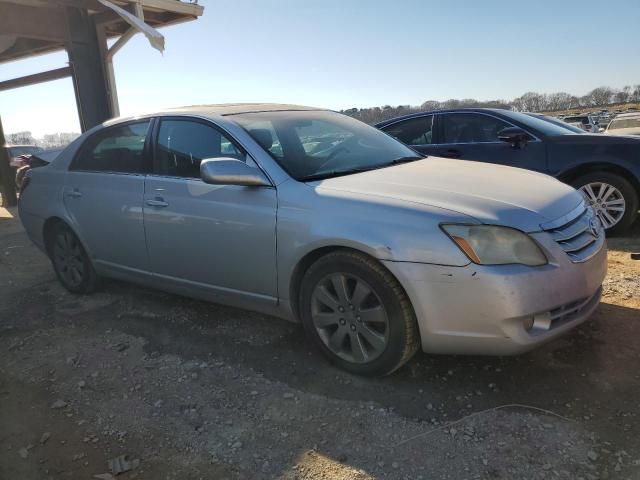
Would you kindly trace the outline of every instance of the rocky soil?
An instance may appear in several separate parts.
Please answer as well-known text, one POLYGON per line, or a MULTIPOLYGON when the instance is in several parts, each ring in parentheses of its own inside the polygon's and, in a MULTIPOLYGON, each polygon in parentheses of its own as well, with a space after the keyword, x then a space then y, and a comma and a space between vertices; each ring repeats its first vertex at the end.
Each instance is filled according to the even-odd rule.
POLYGON ((110 281, 100 292, 88 297, 71 296, 58 285, 45 258, 31 246, 16 221, 0 217, 0 479, 351 479, 563 479, 640 479, 640 351, 640 261, 630 260, 631 251, 640 251, 640 236, 613 240, 603 302, 593 319, 563 338, 523 356, 505 358, 420 355, 394 375, 381 379, 361 379, 330 367, 307 342, 299 326, 262 315, 191 300, 110 281))

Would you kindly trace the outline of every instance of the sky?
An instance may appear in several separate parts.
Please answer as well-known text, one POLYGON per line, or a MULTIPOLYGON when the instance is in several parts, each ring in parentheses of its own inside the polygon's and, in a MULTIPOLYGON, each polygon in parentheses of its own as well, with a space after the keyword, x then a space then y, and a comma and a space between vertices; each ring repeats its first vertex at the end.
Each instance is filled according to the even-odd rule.
MULTIPOLYGON (((121 114, 126 115, 181 105, 252 101, 292 103, 336 109, 390 105, 418 105, 427 100, 445 100, 449 98, 512 99, 528 91, 548 92, 565 91, 579 96, 600 85, 615 87, 640 83, 640 44, 637 40, 640 11, 640 0, 541 0, 523 3, 507 0, 199 0, 206 10, 199 20, 161 29, 167 42, 164 55, 153 49, 140 33, 117 54, 114 61, 121 114)), ((6 133, 30 129, 37 137, 49 132, 80 131, 70 78, 0 93, 0 112, 6 133)), ((0 65, 0 81, 67 65, 67 54, 63 52, 0 65)))

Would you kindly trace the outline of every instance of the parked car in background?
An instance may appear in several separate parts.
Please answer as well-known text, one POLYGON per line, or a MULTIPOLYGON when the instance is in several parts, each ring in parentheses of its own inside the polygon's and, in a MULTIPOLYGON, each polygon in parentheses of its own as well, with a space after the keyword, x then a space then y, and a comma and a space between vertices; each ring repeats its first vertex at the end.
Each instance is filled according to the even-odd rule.
POLYGON ((16 169, 24 165, 24 158, 20 158, 24 155, 31 155, 42 151, 42 148, 34 145, 8 145, 8 151, 10 162, 10 166, 16 169))
POLYGON ((621 114, 615 117, 608 125, 604 133, 608 135, 640 135, 640 113, 628 113, 624 114, 621 114))
POLYGON ((589 133, 600 133, 600 128, 598 123, 593 116, 589 115, 580 115, 578 116, 569 116, 564 118, 563 121, 569 124, 577 127, 589 133))
POLYGON ((237 104, 192 107, 108 122, 81 135, 49 165, 28 171, 19 204, 20 219, 33 242, 46 252, 61 283, 71 292, 88 293, 96 287, 99 276, 120 278, 190 296, 273 314, 302 322, 313 341, 332 362, 353 373, 378 375, 393 372, 421 348, 426 352, 501 355, 522 352, 558 336, 587 319, 599 303, 607 263, 604 233, 595 213, 578 192, 548 176, 504 166, 423 157, 396 140, 359 121, 334 112, 287 105, 237 104))
POLYGON ((22 186, 23 180, 26 174, 30 169, 45 166, 55 159, 62 149, 52 149, 48 150, 43 150, 31 155, 23 155, 23 166, 19 167, 16 172, 16 187, 20 190, 22 186))
POLYGON ((476 108, 417 113, 381 122, 377 127, 423 154, 444 157, 496 163, 533 170, 551 175, 580 190, 596 211, 605 228, 610 232, 627 230, 638 216, 640 189, 640 138, 604 136, 585 133, 572 126, 544 116, 497 109, 476 108))
POLYGON ((563 121, 560 117, 556 117, 548 116, 543 114, 532 112, 525 112, 525 114, 530 116, 544 120, 554 124, 564 129, 566 129, 574 133, 581 133, 579 134, 585 133, 583 129, 577 127, 569 124, 563 121))

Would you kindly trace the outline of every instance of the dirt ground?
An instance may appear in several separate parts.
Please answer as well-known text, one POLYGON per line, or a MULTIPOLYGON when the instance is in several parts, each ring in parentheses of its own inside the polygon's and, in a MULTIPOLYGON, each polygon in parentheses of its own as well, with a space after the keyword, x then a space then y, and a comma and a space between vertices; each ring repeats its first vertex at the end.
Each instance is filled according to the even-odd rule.
POLYGON ((56 281, 46 258, 29 243, 14 213, 0 210, 0 479, 111 479, 109 460, 126 454, 128 469, 116 479, 481 479, 640 479, 640 262, 629 259, 632 251, 640 252, 640 224, 631 237, 610 239, 609 271, 603 302, 592 319, 564 337, 526 355, 506 358, 419 355, 390 378, 362 379, 330 367, 306 341, 300 326, 266 316, 201 302, 111 281, 99 293, 84 297, 67 294, 56 281))

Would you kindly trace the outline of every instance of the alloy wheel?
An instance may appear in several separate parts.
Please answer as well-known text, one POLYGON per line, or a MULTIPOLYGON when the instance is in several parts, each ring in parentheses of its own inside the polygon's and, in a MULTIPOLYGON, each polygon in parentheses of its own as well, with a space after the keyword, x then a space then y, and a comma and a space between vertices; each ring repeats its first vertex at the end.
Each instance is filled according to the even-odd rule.
POLYGON ((386 349, 389 339, 389 322, 386 310, 380 299, 370 285, 354 275, 343 273, 334 273, 323 278, 314 288, 311 299, 311 316, 315 328, 325 346, 340 358, 353 363, 367 363, 380 356, 386 349))
POLYGON ((82 249, 76 237, 70 231, 61 231, 56 235, 52 250, 53 260, 56 267, 60 275, 70 286, 77 287, 82 283, 85 272, 85 267, 82 249))
POLYGON ((625 213, 626 207, 625 199, 619 189, 605 182, 592 182, 584 185, 579 189, 587 201, 594 209, 605 229, 609 229, 616 225, 621 220, 625 213))

